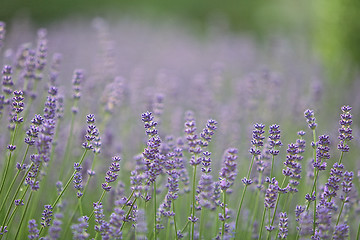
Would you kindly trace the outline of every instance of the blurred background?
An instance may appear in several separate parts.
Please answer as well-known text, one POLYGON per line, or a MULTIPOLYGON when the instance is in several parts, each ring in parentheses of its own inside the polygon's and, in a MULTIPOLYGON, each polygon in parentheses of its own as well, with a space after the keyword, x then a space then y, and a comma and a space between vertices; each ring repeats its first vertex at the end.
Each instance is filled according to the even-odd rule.
POLYGON ((301 36, 310 42, 315 51, 321 56, 326 63, 332 67, 344 64, 350 68, 357 68, 360 64, 360 1, 356 0, 322 0, 312 1, 308 0, 298 1, 281 0, 277 1, 255 0, 251 1, 235 0, 218 1, 214 0, 185 0, 179 1, 157 0, 139 0, 135 1, 125 0, 108 0, 100 2, 96 0, 50 0, 46 1, 38 0, 27 1, 21 0, 1 0, 0 17, 2 21, 10 22, 19 17, 26 17, 39 26, 45 26, 53 22, 69 17, 89 17, 100 16, 105 18, 114 18, 125 15, 130 15, 137 18, 154 19, 162 21, 180 21, 200 34, 206 32, 214 24, 221 24, 221 27, 230 29, 232 31, 254 35, 260 41, 265 41, 269 36, 280 33, 290 36, 301 36))

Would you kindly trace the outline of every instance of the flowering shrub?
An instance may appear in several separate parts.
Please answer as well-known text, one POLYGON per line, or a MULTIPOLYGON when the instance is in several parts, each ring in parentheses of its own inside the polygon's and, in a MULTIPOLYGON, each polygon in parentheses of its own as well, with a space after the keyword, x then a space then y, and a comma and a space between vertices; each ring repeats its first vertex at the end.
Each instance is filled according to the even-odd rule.
MULTIPOLYGON (((2 90, 0 94, 1 131, 0 239, 257 239, 359 239, 360 228, 357 166, 358 145, 351 107, 347 105, 330 110, 339 114, 338 132, 324 131, 322 126, 332 126, 332 119, 324 123, 317 119, 318 110, 307 109, 307 106, 321 106, 322 80, 313 85, 301 80, 286 79, 289 73, 286 67, 291 56, 273 55, 284 68, 282 74, 267 70, 244 73, 247 68, 256 70, 258 50, 242 39, 208 42, 211 47, 197 52, 206 55, 201 62, 195 64, 186 49, 197 49, 196 41, 177 46, 181 49, 170 51, 165 63, 157 56, 142 68, 140 62, 146 60, 146 49, 142 57, 124 50, 134 47, 146 47, 145 43, 137 43, 141 34, 124 48, 115 43, 106 24, 98 18, 93 24, 97 33, 99 46, 94 51, 94 68, 89 66, 85 57, 84 69, 74 68, 78 55, 68 58, 50 49, 51 43, 62 42, 61 36, 40 28, 35 42, 14 46, 6 40, 5 23, 0 22, 0 50, 4 56, 0 61, 2 65, 2 90), (169 69, 151 75, 161 62, 169 69), (239 49, 248 53, 241 55, 247 62, 232 54, 239 49), (124 52, 122 61, 116 58, 118 47, 124 52), (218 59, 209 59, 215 51, 218 59), (299 86, 309 87, 306 91, 299 86)), ((305 70, 312 72, 317 69, 292 69, 293 76, 305 70)), ((82 43, 90 48, 92 38, 82 43)), ((147 38, 155 44, 157 39, 151 35, 147 38)), ((159 56, 165 50, 158 49, 159 56)))

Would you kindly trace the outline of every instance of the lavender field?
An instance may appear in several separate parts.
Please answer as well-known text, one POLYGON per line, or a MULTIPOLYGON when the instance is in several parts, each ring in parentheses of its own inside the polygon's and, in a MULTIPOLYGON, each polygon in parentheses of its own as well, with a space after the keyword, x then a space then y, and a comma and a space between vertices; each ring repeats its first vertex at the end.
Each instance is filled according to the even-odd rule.
POLYGON ((234 34, 218 27, 209 30, 205 36, 199 36, 177 23, 155 23, 125 19, 111 24, 98 17, 90 22, 77 20, 55 23, 47 29, 36 29, 26 22, 0 23, 0 61, 2 85, 0 95, 0 239, 263 239, 360 239, 359 159, 360 149, 359 113, 360 105, 359 82, 354 80, 352 85, 341 83, 345 79, 331 80, 323 64, 303 39, 275 36, 265 44, 260 44, 250 36, 234 34))

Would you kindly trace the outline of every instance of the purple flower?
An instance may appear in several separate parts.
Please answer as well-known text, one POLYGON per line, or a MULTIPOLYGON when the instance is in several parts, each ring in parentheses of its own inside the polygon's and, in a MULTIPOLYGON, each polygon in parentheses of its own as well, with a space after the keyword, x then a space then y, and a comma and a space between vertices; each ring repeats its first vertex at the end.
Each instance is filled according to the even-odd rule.
POLYGON ((47 227, 50 226, 50 223, 52 219, 53 213, 53 209, 51 205, 45 205, 44 208, 44 210, 42 214, 42 219, 41 217, 42 221, 41 224, 43 227, 47 227))
POLYGON ((73 98, 76 100, 80 99, 81 95, 81 86, 82 80, 83 82, 85 78, 84 75, 84 71, 81 69, 76 69, 73 74, 72 85, 73 83, 73 98))
POLYGON ((49 231, 48 233, 51 240, 55 240, 60 238, 61 231, 62 231, 61 227, 62 223, 61 219, 63 218, 63 214, 61 213, 56 213, 54 216, 53 224, 50 226, 49 231))
MULTIPOLYGON (((12 67, 9 65, 4 65, 2 72, 3 76, 2 81, 2 89, 6 96, 12 95, 13 91, 12 87, 13 89, 14 84, 12 80, 12 73, 13 75, 12 67)), ((5 105, 9 105, 10 103, 11 102, 7 99, 6 98, 4 103, 5 105)), ((1 29, 1 25, 0 27, 1 29)))
POLYGON ((317 125, 315 121, 316 121, 315 117, 314 116, 314 111, 309 109, 307 109, 304 113, 304 115, 307 120, 308 125, 311 130, 314 130, 315 129, 317 125))
POLYGON ((87 234, 87 229, 89 224, 88 223, 88 219, 90 219, 86 216, 84 216, 79 218, 78 219, 78 224, 73 224, 71 227, 73 235, 73 239, 76 240, 84 240, 88 238, 89 236, 88 232, 87 234))
POLYGON ((21 123, 23 122, 23 118, 18 115, 23 111, 24 107, 24 101, 23 103, 24 98, 23 95, 24 95, 23 91, 19 90, 18 92, 17 90, 13 92, 14 98, 13 96, 12 107, 13 115, 11 121, 17 123, 21 123))
POLYGON ((343 174, 343 170, 344 168, 343 164, 335 163, 331 169, 330 172, 330 176, 327 183, 325 183, 324 192, 324 197, 329 199, 333 197, 336 197, 336 192, 339 188, 340 182, 342 178, 343 174))
POLYGON ((269 144, 271 148, 269 151, 269 153, 275 156, 279 154, 279 151, 274 148, 279 147, 283 144, 282 143, 280 140, 280 132, 279 127, 281 126, 274 124, 269 127, 269 144))
POLYGON ((338 145, 338 149, 343 152, 348 152, 349 150, 348 142, 349 142, 353 139, 351 126, 352 122, 352 116, 350 112, 352 108, 349 106, 344 106, 340 109, 342 110, 342 114, 340 115, 341 119, 339 122, 341 126, 340 125, 339 132, 339 137, 340 142, 338 145))
POLYGON ((287 214, 286 212, 282 212, 280 213, 279 226, 279 232, 278 237, 281 239, 286 239, 288 234, 288 221, 287 214))
POLYGON ((344 174, 344 178, 342 184, 341 184, 343 188, 343 192, 346 194, 348 194, 351 190, 352 186, 353 172, 349 172, 347 170, 344 174))
POLYGON ((254 123, 254 128, 255 128, 252 133, 252 138, 251 142, 253 146, 254 147, 251 147, 249 151, 252 155, 257 156, 261 154, 261 152, 259 148, 263 146, 265 137, 262 135, 266 132, 262 129, 264 129, 265 125, 257 123, 255 125, 254 123))
POLYGON ((338 240, 347 239, 349 235, 349 226, 346 224, 341 224, 337 226, 336 225, 335 230, 333 234, 333 238, 334 240, 338 240))
POLYGON ((37 80, 41 80, 42 78, 42 76, 40 72, 43 70, 46 64, 47 51, 48 51, 47 47, 48 43, 47 38, 47 33, 46 29, 39 29, 37 33, 37 37, 38 37, 37 41, 36 54, 36 69, 38 73, 38 74, 36 77, 37 80))
POLYGON ((105 183, 102 184, 102 188, 106 191, 110 191, 111 187, 109 184, 117 179, 118 175, 117 172, 120 171, 120 166, 119 161, 120 163, 121 158, 117 156, 115 156, 112 158, 112 162, 110 166, 109 165, 109 169, 106 173, 105 179, 105 183))
POLYGON ((212 137, 214 134, 217 127, 216 128, 217 123, 215 120, 211 119, 207 122, 206 126, 200 134, 200 139, 199 144, 201 147, 205 147, 208 146, 209 142, 211 141, 212 137))
POLYGON ((197 154, 201 152, 201 148, 197 145, 199 145, 199 141, 198 137, 196 133, 196 124, 194 114, 192 111, 187 111, 189 112, 186 112, 185 133, 189 148, 189 152, 192 153, 197 154))
POLYGON ((83 189, 82 180, 82 175, 80 171, 82 170, 82 167, 78 164, 80 163, 74 163, 74 167, 75 171, 74 178, 73 177, 74 188, 77 189, 77 197, 79 198, 83 195, 82 191, 83 189))
POLYGON ((236 168, 237 164, 236 162, 238 150, 235 148, 230 148, 225 151, 223 158, 223 166, 219 174, 219 180, 220 186, 223 191, 227 191, 233 184, 235 180, 235 178, 237 174, 237 170, 236 168))
POLYGON ((39 236, 39 229, 37 228, 38 226, 35 219, 31 219, 30 221, 29 219, 28 225, 28 229, 29 233, 28 238, 31 239, 37 239, 39 236))
POLYGON ((265 203, 265 208, 269 208, 270 209, 275 208, 275 203, 278 196, 278 183, 276 180, 274 184, 269 184, 268 188, 266 189, 265 198, 264 205, 265 203))
POLYGON ((83 148, 87 149, 88 150, 92 150, 95 148, 93 147, 94 141, 100 134, 95 124, 95 118, 94 114, 88 114, 87 117, 87 125, 88 123, 87 133, 84 137, 86 141, 82 144, 83 148))
POLYGON ((288 145, 286 160, 284 163, 287 169, 283 169, 282 173, 290 178, 290 182, 289 189, 290 192, 297 192, 297 186, 299 185, 299 181, 301 177, 301 164, 298 162, 303 159, 301 158, 303 157, 298 154, 298 146, 292 143, 288 145))
POLYGON ((319 140, 316 144, 317 148, 316 149, 316 158, 317 156, 316 162, 313 163, 314 168, 316 168, 320 170, 325 170, 326 166, 326 161, 330 158, 330 154, 329 153, 330 149, 329 147, 330 143, 329 136, 327 135, 321 135, 319 136, 319 140))

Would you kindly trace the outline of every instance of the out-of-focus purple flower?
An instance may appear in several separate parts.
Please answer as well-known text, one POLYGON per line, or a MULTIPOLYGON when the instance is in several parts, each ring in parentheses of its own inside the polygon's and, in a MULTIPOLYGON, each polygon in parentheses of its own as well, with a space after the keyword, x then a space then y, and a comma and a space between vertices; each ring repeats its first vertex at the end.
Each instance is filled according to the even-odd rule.
POLYGON ((60 238, 60 236, 62 229, 61 229, 63 214, 61 213, 58 213, 54 214, 54 219, 52 225, 50 226, 48 234, 51 240, 55 240, 60 238))
POLYGON ((3 46, 3 43, 5 38, 6 30, 6 24, 4 22, 0 21, 0 51, 3 46))
POLYGON ((39 229, 37 228, 38 226, 35 219, 31 219, 30 221, 29 219, 28 226, 28 231, 29 233, 28 238, 31 239, 38 239, 39 235, 39 229))
POLYGON ((349 148, 348 143, 353 139, 351 126, 352 122, 352 116, 350 112, 352 108, 349 106, 344 105, 341 109, 342 110, 342 114, 340 115, 341 119, 339 122, 341 126, 340 125, 339 132, 339 137, 340 142, 338 145, 338 149, 343 152, 348 152, 349 150, 349 148))
MULTIPOLYGON (((12 66, 8 65, 4 65, 2 72, 3 75, 2 80, 2 89, 6 96, 7 97, 13 93, 13 88, 14 84, 12 80, 12 75, 13 71, 12 70, 12 66)), ((9 99, 5 98, 4 103, 5 105, 9 105, 10 103, 9 99)))
POLYGON ((123 221, 125 218, 125 211, 121 209, 120 205, 121 205, 120 201, 116 201, 115 204, 116 206, 113 212, 111 213, 109 221, 109 234, 112 239, 122 239, 122 231, 120 230, 123 223, 123 221))
POLYGON ((309 109, 307 109, 304 113, 304 115, 307 120, 308 125, 311 130, 314 130, 315 129, 317 125, 315 121, 316 121, 316 118, 314 116, 314 111, 309 109))
POLYGON ((331 214, 330 209, 326 206, 322 205, 318 205, 316 210, 317 214, 317 222, 318 226, 317 233, 321 240, 322 239, 328 239, 330 238, 331 222, 331 214))
POLYGON ((47 47, 48 43, 47 38, 47 33, 46 29, 39 29, 37 33, 37 38, 36 57, 36 69, 38 74, 36 77, 37 80, 41 80, 42 79, 41 70, 42 72, 46 64, 47 60, 46 60, 48 48, 47 47))
POLYGON ((73 83, 73 98, 76 99, 80 99, 81 95, 81 84, 83 80, 84 82, 84 71, 81 69, 76 69, 73 74, 72 85, 73 83))
POLYGON ((230 148, 225 151, 223 158, 223 165, 221 170, 219 174, 219 181, 221 189, 226 192, 233 184, 235 180, 235 178, 237 174, 237 170, 236 168, 237 164, 236 162, 238 150, 235 148, 230 148))
POLYGON ((338 240, 347 239, 349 235, 349 226, 346 224, 341 224, 337 226, 336 225, 335 230, 333 234, 333 238, 334 240, 338 240))
POLYGON ((88 219, 90 219, 86 216, 84 216, 79 218, 78 219, 78 224, 73 224, 71 227, 73 235, 73 239, 76 240, 84 240, 88 238, 89 236, 88 232, 87 234, 87 229, 89 225, 88 223, 88 219))
POLYGON ((288 234, 288 221, 287 214, 286 212, 282 212, 280 213, 279 226, 279 233, 278 235, 279 239, 286 239, 288 234))
POLYGON ((57 81, 59 74, 60 70, 60 66, 62 59, 62 55, 59 53, 54 53, 51 60, 49 76, 51 85, 56 86, 57 86, 57 81))

